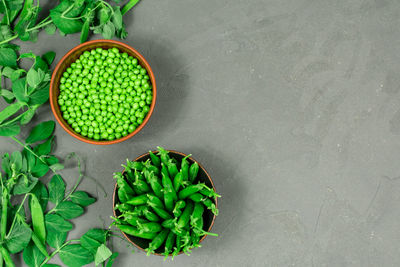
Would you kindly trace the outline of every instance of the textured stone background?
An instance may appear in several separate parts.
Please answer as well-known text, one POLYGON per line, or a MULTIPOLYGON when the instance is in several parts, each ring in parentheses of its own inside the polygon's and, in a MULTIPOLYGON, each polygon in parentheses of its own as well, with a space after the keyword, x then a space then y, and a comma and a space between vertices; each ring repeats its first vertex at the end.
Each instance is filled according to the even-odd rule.
MULTIPOLYGON (((79 142, 57 127, 57 155, 64 155, 75 150, 84 160, 86 174, 96 179, 106 190, 107 196, 88 178, 81 186, 99 198, 98 202, 89 208, 87 213, 75 221, 76 227, 71 236, 82 234, 90 227, 108 225, 112 211, 113 172, 121 169, 120 164, 127 158, 133 158, 159 145, 194 155, 209 171, 222 198, 220 202, 220 213, 213 230, 221 234, 219 238, 207 237, 202 248, 194 251, 191 257, 179 256, 173 262, 154 256, 148 257, 142 252, 130 253, 131 249, 118 239, 112 241, 120 255, 115 266, 399 266, 400 262, 400 180, 400 93, 400 3, 395 0, 247 0, 169 1, 143 0, 126 19, 129 36, 125 42, 139 50, 148 60, 157 76, 158 100, 155 111, 147 126, 136 136, 123 144, 101 147, 79 142)), ((35 52, 56 51, 58 59, 78 43, 79 36, 50 37, 42 33, 37 44, 25 43, 24 48, 35 52)), ((4 139, 0 139, 2 153, 18 147, 4 139)), ((48 107, 41 110, 39 119, 54 118, 48 107)), ((71 168, 63 177, 70 185, 75 177, 71 168)))

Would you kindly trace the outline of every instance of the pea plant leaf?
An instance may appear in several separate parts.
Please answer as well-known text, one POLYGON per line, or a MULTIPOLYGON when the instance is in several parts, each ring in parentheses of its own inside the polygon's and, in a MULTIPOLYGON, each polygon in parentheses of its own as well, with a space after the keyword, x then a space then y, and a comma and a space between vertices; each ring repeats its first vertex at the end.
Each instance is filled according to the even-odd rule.
POLYGON ((35 143, 46 139, 51 136, 53 132, 55 127, 55 122, 53 121, 46 121, 39 124, 32 129, 29 135, 26 140, 26 143, 29 144, 35 143))
POLYGON ((26 111, 22 114, 22 116, 20 120, 21 125, 24 125, 30 122, 33 118, 35 114, 37 107, 33 106, 34 107, 31 107, 26 111))
POLYGON ((64 201, 60 203, 55 210, 57 214, 61 216, 65 219, 72 219, 80 216, 83 214, 84 210, 82 207, 77 204, 76 204, 71 201, 64 201))
POLYGON ((31 191, 31 193, 35 195, 39 201, 42 209, 44 211, 46 210, 48 202, 48 192, 46 187, 42 182, 38 181, 34 188, 31 191))
POLYGON ((88 231, 80 238, 80 242, 83 247, 89 251, 94 255, 97 253, 97 250, 100 245, 106 242, 107 236, 107 231, 103 229, 93 228, 88 231))
POLYGON ((31 239, 32 231, 30 228, 22 224, 18 221, 17 221, 8 237, 5 242, 8 249, 11 253, 17 253, 23 250, 28 244, 31 239))
POLYGON ((0 48, 0 66, 17 67, 17 56, 14 50, 10 48, 0 48))
POLYGON ((64 219, 60 216, 56 214, 46 214, 45 219, 45 223, 47 231, 62 232, 68 232, 72 230, 73 229, 73 225, 68 221, 64 219))
POLYGON ((35 163, 31 169, 31 174, 35 177, 39 178, 44 176, 45 175, 46 175, 49 170, 49 166, 45 163, 44 163, 40 160, 34 157, 35 163))
POLYGON ((118 252, 114 252, 109 259, 106 265, 106 267, 112 267, 113 264, 115 260, 118 256, 119 254, 118 252))
POLYGON ((18 112, 24 105, 24 104, 20 102, 17 102, 8 106, 0 112, 0 124, 10 117, 18 112))
POLYGON ((50 52, 45 53, 42 57, 43 60, 50 66, 54 60, 56 55, 57 54, 53 51, 48 51, 50 52))
POLYGON ((50 247, 57 249, 61 248, 61 246, 65 243, 68 233, 69 232, 52 231, 48 231, 47 234, 47 242, 50 247))
POLYGON ((95 265, 97 266, 107 260, 112 254, 111 250, 104 244, 101 244, 98 248, 95 257, 95 265))
POLYGON ((68 245, 62 248, 59 253, 59 256, 62 262, 66 265, 70 267, 78 267, 91 263, 94 259, 93 255, 86 249, 84 248, 79 244, 71 244, 73 245, 68 245))
POLYGON ((0 136, 14 136, 19 134, 21 130, 20 126, 16 123, 11 123, 13 124, 3 125, 5 126, 0 126, 0 136))
POLYGON ((34 245, 32 241, 24 250, 23 253, 23 258, 25 263, 30 267, 39 267, 43 261, 44 261, 45 257, 35 245, 34 245))
POLYGON ((21 102, 26 103, 29 101, 29 96, 27 95, 26 86, 26 77, 15 80, 12 84, 12 90, 17 100, 21 102))
POLYGON ((86 192, 82 191, 77 191, 72 194, 71 193, 70 199, 71 201, 84 207, 88 206, 94 203, 97 200, 94 198, 89 196, 86 192))
POLYGON ((20 176, 17 180, 17 181, 13 188, 13 194, 18 195, 20 195, 28 193, 34 188, 38 181, 38 179, 30 174, 28 174, 26 175, 20 176))
POLYGON ((34 151, 37 155, 41 156, 43 155, 47 155, 51 153, 51 151, 54 139, 54 135, 53 135, 49 137, 45 142, 34 147, 34 151))
POLYGON ((54 175, 50 181, 48 185, 49 193, 49 200, 56 205, 58 205, 63 200, 65 193, 65 189, 66 187, 64 182, 61 176, 59 175, 54 175))

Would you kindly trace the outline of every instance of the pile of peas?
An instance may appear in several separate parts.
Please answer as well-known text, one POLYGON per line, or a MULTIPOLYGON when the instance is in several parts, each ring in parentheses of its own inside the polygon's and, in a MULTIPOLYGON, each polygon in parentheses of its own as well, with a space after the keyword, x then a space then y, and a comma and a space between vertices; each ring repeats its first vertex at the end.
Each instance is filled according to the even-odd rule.
POLYGON ((63 117, 76 133, 94 140, 111 140, 118 139, 134 131, 142 122, 149 111, 152 100, 152 86, 146 70, 139 64, 137 59, 125 53, 121 53, 116 47, 109 49, 97 48, 83 53, 79 58, 66 69, 60 80, 58 103, 63 117))

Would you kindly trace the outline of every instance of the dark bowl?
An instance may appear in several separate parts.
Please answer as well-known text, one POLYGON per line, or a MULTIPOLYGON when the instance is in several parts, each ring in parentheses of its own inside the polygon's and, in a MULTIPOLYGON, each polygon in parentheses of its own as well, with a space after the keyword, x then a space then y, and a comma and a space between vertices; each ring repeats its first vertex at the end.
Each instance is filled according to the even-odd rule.
MULTIPOLYGON (((199 165, 199 173, 198 171, 197 181, 205 183, 208 187, 212 188, 216 191, 212 180, 207 172, 203 166, 197 161, 191 157, 187 158, 190 164, 197 162, 199 165)), ((141 250, 145 250, 148 246, 151 241, 126 234, 123 231, 122 233, 128 241, 141 250)), ((204 228, 207 232, 211 232, 216 216, 209 210, 205 209, 203 216, 204 222, 204 228)), ((115 205, 120 203, 117 192, 117 184, 115 184, 113 198, 113 212, 115 217, 122 215, 119 211, 114 209, 115 205)), ((173 150, 169 150, 170 157, 174 158, 180 162, 183 158, 187 156, 183 153, 173 150)), ((149 153, 145 153, 134 160, 135 161, 144 161, 150 158, 149 153)), ((157 255, 162 256, 163 248, 159 248, 153 254, 157 255)), ((217 198, 213 198, 214 202, 217 208, 217 198)), ((201 238, 200 243, 205 239, 207 235, 205 235, 201 238)), ((157 153, 159 151, 152 151, 153 153, 157 153)), ((178 253, 182 255, 182 252, 178 253)))
POLYGON ((49 100, 53 114, 58 122, 64 129, 69 134, 79 140, 90 144, 103 145, 108 145, 122 142, 136 135, 147 123, 154 110, 156 99, 156 84, 154 74, 150 66, 143 56, 136 50, 127 44, 113 40, 105 40, 101 39, 99 40, 95 40, 83 43, 70 50, 58 63, 52 75, 50 85, 49 100), (75 60, 81 56, 83 52, 94 49, 99 47, 105 49, 116 47, 121 51, 126 53, 138 59, 140 65, 147 70, 151 82, 153 94, 153 97, 150 109, 143 121, 134 131, 126 136, 110 141, 104 140, 94 140, 76 133, 63 117, 58 102, 60 78, 64 72, 75 60))

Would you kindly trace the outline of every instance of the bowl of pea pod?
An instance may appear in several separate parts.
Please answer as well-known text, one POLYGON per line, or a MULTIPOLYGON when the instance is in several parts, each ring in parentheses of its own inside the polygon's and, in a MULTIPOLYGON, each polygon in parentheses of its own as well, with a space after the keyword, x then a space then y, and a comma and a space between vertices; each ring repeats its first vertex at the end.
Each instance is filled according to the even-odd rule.
POLYGON ((215 219, 218 214, 217 200, 219 196, 216 192, 213 182, 205 169, 191 156, 172 150, 168 151, 161 147, 157 147, 157 150, 146 153, 132 161, 127 160, 126 164, 122 164, 123 171, 114 173, 114 178, 116 182, 113 198, 114 215, 112 224, 119 229, 128 241, 149 255, 153 254, 173 258, 182 253, 190 255, 193 248, 201 247, 200 243, 204 240, 207 235, 214 236, 219 235, 211 232, 215 219))

